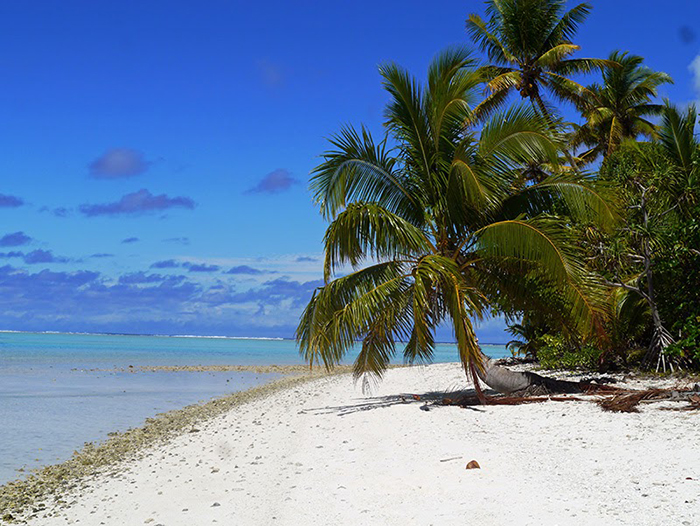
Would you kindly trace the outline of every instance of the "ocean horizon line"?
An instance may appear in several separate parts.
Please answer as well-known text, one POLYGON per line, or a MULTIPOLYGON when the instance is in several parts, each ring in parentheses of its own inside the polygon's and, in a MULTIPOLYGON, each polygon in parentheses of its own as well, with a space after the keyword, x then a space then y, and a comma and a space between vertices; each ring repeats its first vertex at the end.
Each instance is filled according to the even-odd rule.
MULTIPOLYGON (((141 337, 176 338, 207 339, 253 340, 268 341, 295 341, 295 338, 274 337, 238 336, 214 335, 165 334, 149 333, 98 332, 68 331, 54 331, 50 330, 44 331, 38 331, 7 329, 0 329, 0 334, 6 333, 11 334, 29 334, 62 335, 91 336, 118 336, 141 337)), ((480 342, 481 345, 485 345, 502 346, 507 343, 490 342, 480 342)), ((439 344, 452 345, 457 343, 453 341, 440 341, 434 343, 439 344)), ((408 343, 403 341, 397 341, 397 343, 408 343)))

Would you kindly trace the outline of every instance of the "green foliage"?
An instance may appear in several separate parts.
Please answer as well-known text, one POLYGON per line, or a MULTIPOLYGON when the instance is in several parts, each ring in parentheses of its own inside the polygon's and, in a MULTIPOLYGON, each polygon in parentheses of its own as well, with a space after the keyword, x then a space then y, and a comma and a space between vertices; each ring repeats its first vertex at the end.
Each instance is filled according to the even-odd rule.
POLYGON ((548 369, 574 369, 578 368, 595 369, 599 366, 602 350, 599 346, 589 345, 578 347, 574 346, 560 335, 548 334, 540 337, 541 343, 538 353, 538 357, 541 367, 548 369))
POLYGON ((651 314, 648 303, 640 296, 633 292, 618 288, 611 293, 612 314, 607 323, 607 342, 609 352, 606 356, 607 361, 618 360, 625 364, 630 362, 629 350, 641 347, 650 340, 651 314))
POLYGON ((443 52, 431 63, 424 86, 397 64, 384 64, 379 70, 390 99, 384 111, 386 134, 377 141, 366 128, 345 127, 331 139, 331 147, 312 174, 311 191, 329 225, 325 238, 325 285, 316 290, 296 330, 301 351, 308 362, 335 366, 358 340, 363 345, 355 366, 355 375, 380 377, 395 353, 395 341, 408 341, 403 359, 409 363, 431 361, 434 349, 434 330, 441 324, 451 325, 464 366, 481 361, 471 322, 489 311, 523 322, 511 325, 511 352, 538 357, 545 367, 597 367, 602 361, 633 364, 658 332, 660 319, 679 339, 672 351, 697 356, 700 287, 700 150, 695 132, 696 109, 681 110, 655 102, 659 86, 673 81, 666 74, 645 68, 642 57, 616 50, 605 60, 575 58, 574 36, 592 8, 585 2, 567 10, 565 0, 487 0, 485 19, 470 14, 466 28, 488 62, 482 66, 469 50, 457 47, 443 52), (568 137, 551 101, 575 103, 584 121, 568 137), (603 81, 584 88, 569 77, 601 70, 603 81), (598 173, 582 174, 578 168, 601 155, 605 157, 598 173), (531 102, 502 109, 512 92, 531 102), (588 148, 577 159, 568 148, 588 148), (478 88, 485 83, 487 94, 480 102, 478 88))
POLYGON ((331 140, 332 148, 312 174, 311 188, 323 214, 331 221, 324 240, 326 284, 317 290, 304 312, 296 334, 305 360, 332 368, 358 340, 363 346, 354 366, 356 377, 380 377, 394 354, 396 341, 408 341, 404 357, 408 363, 429 361, 434 353, 434 329, 443 322, 452 327, 461 360, 465 366, 482 361, 472 324, 491 308, 513 313, 532 300, 575 332, 591 332, 602 315, 603 298, 597 277, 585 268, 571 233, 577 217, 608 229, 616 214, 590 179, 557 171, 564 140, 547 119, 528 106, 516 106, 493 116, 480 131, 465 129, 465 123, 473 122, 471 108, 480 75, 468 50, 453 49, 440 54, 430 66, 427 85, 421 85, 400 67, 390 64, 380 68, 390 99, 385 111, 387 139, 377 142, 366 129, 346 128, 331 140), (556 174, 535 183, 522 179, 522 166, 534 158, 547 163, 556 174), (353 270, 346 276, 336 275, 349 267, 353 270), (552 293, 538 295, 544 288, 552 293))
POLYGON ((570 79, 571 74, 589 73, 608 64, 605 60, 571 57, 580 47, 571 42, 581 24, 592 10, 590 4, 582 3, 567 11, 565 0, 487 0, 486 5, 486 21, 474 13, 469 16, 466 23, 468 32, 479 47, 487 56, 490 63, 482 69, 487 81, 488 96, 475 109, 477 117, 488 115, 504 103, 511 92, 518 92, 522 98, 528 98, 544 115, 551 116, 552 108, 542 99, 542 92, 548 92, 557 100, 580 104, 586 91, 584 87, 570 79))
POLYGON ((517 338, 507 343, 506 347, 515 358, 516 355, 537 359, 539 350, 542 345, 542 337, 550 331, 550 329, 541 318, 539 319, 532 316, 525 316, 521 323, 517 323, 509 325, 507 330, 513 336, 517 338))
POLYGON ((672 78, 663 72, 655 72, 643 65, 643 57, 615 51, 609 55, 609 63, 603 67, 603 84, 588 85, 586 97, 581 100, 579 107, 586 121, 584 125, 576 127, 572 140, 572 148, 584 145, 590 148, 577 156, 585 163, 590 163, 596 160, 600 154, 607 156, 617 149, 624 139, 635 139, 640 136, 651 137, 656 136, 656 127, 648 118, 662 113, 664 106, 654 102, 658 87, 665 83, 672 83, 672 78))
MULTIPOLYGON (((685 326, 700 313, 700 243, 700 146, 695 134, 695 108, 682 112, 668 104, 663 107, 662 121, 658 131, 658 140, 650 143, 626 142, 605 160, 600 171, 600 178, 619 187, 624 206, 624 227, 607 236, 601 236, 589 245, 601 247, 598 251, 590 251, 589 262, 610 281, 622 282, 630 290, 618 299, 628 307, 617 311, 608 328, 612 352, 651 345, 654 324, 650 309, 653 304, 662 323, 667 326, 671 335, 685 339, 693 331, 685 326), (649 289, 649 281, 653 274, 653 295, 649 289)), ((680 346, 672 346, 677 355, 680 346)))
POLYGON ((681 357, 694 361, 696 366, 700 366, 700 315, 688 317, 681 325, 680 330, 682 337, 669 347, 669 353, 681 357))

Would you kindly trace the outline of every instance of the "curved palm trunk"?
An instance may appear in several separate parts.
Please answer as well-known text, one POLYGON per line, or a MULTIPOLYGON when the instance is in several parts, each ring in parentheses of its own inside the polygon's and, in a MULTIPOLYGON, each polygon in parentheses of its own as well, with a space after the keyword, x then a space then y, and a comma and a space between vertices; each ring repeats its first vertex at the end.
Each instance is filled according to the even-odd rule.
POLYGON ((560 380, 544 377, 532 372, 522 372, 512 371, 502 366, 496 365, 495 361, 482 354, 482 368, 474 367, 478 378, 488 386, 498 392, 504 394, 522 393, 527 394, 574 393, 580 393, 584 390, 580 383, 560 380))

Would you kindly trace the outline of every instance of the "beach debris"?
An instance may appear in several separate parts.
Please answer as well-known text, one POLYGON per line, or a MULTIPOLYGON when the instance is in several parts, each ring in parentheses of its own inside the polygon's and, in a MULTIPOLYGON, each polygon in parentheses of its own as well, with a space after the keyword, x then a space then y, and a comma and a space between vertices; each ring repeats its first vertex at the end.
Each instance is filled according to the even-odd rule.
POLYGON ((220 503, 216 502, 215 502, 210 506, 213 507, 220 507, 221 505, 220 503))
POLYGON ((420 405, 420 410, 426 411, 430 411, 430 407, 426 404, 425 404, 421 406, 420 405))
POLYGON ((422 400, 421 399, 420 395, 414 394, 412 396, 414 400, 418 401, 422 400))
POLYGON ((602 378, 591 378, 577 382, 563 382, 568 386, 575 386, 580 389, 575 396, 572 391, 558 394, 547 389, 543 390, 538 386, 534 389, 528 389, 507 394, 481 395, 472 390, 458 394, 454 393, 441 399, 441 405, 453 405, 471 409, 480 405, 515 405, 551 402, 588 402, 597 403, 603 410, 618 412, 638 412, 637 406, 641 403, 663 402, 663 401, 688 403, 677 407, 662 407, 663 410, 686 411, 700 410, 700 384, 696 384, 691 388, 679 386, 641 390, 608 385, 617 382, 615 378, 600 377, 602 378))
POLYGON ((450 403, 445 405, 456 405, 465 408, 475 409, 473 406, 486 405, 519 405, 531 403, 541 403, 551 401, 560 401, 564 402, 573 401, 582 401, 583 399, 572 396, 562 396, 558 397, 545 395, 533 396, 514 396, 510 395, 486 396, 481 399, 475 394, 468 393, 454 400, 450 399, 450 403))
POLYGON ((452 457, 444 459, 440 459, 440 462, 446 462, 454 460, 458 460, 462 458, 461 456, 454 456, 456 457, 452 457))
POLYGON ((481 469, 479 463, 475 460, 471 460, 471 461, 467 463, 466 468, 467 469, 481 469))
POLYGON ((696 395, 694 390, 662 389, 650 389, 639 391, 629 391, 606 398, 598 401, 598 403, 604 410, 616 412, 639 412, 638 405, 643 402, 674 401, 687 401, 690 405, 677 409, 688 410, 700 410, 700 396, 696 395))

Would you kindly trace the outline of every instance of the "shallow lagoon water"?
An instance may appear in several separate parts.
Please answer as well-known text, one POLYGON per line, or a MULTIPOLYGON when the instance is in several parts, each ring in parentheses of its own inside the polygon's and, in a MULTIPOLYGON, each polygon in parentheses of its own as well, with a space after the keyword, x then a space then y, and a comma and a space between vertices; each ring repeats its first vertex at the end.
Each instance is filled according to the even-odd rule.
MULTIPOLYGON (((303 364, 294 341, 249 339, 31 333, 0 333, 0 484, 16 478, 20 468, 27 470, 66 459, 86 442, 104 440, 109 433, 141 425, 150 416, 239 390, 243 390, 274 379, 280 375, 248 372, 117 372, 109 370, 151 365, 285 365, 303 364)), ((457 360, 455 345, 439 344, 436 349, 435 362, 448 362, 457 360)), ((502 345, 483 345, 484 351, 493 358, 508 355, 502 345)))

